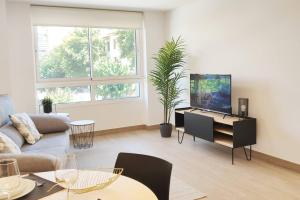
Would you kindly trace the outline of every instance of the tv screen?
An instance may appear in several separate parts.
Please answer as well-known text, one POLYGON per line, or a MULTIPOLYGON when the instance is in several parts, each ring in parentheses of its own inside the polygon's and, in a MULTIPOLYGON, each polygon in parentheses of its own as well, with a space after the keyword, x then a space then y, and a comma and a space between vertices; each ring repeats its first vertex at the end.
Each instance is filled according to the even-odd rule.
POLYGON ((232 114, 231 99, 231 75, 212 75, 190 74, 190 101, 191 107, 201 108, 202 109, 214 111, 228 114, 232 114))

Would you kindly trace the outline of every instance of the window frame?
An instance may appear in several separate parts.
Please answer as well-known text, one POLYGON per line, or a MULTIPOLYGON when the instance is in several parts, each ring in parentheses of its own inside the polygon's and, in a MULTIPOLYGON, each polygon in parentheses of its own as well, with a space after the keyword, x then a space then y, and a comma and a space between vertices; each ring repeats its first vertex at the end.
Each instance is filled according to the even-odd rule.
MULTIPOLYGON (((142 40, 143 32, 141 29, 137 28, 104 27, 88 26, 87 27, 81 26, 72 26, 50 25, 33 25, 34 49, 35 57, 36 85, 35 89, 37 102, 39 103, 39 100, 37 98, 37 89, 44 88, 58 87, 79 86, 90 86, 90 97, 91 101, 84 101, 65 103, 58 103, 59 107, 62 106, 87 105, 101 104, 112 103, 117 103, 127 101, 142 101, 144 97, 144 81, 143 56, 143 38, 142 40), (40 69, 38 51, 38 45, 37 28, 38 26, 51 27, 66 27, 89 28, 87 29, 96 28, 134 30, 135 32, 136 70, 136 75, 117 76, 93 77, 93 65, 90 60, 90 77, 72 78, 73 77, 63 78, 56 78, 44 79, 40 78, 40 69), (95 87, 100 84, 112 84, 115 83, 139 83, 139 97, 132 97, 116 99, 102 100, 96 100, 95 87)), ((90 50, 92 45, 91 39, 88 35, 89 45, 90 50)), ((91 54, 91 49, 88 53, 91 54)), ((91 59, 90 54, 88 59, 91 59)))

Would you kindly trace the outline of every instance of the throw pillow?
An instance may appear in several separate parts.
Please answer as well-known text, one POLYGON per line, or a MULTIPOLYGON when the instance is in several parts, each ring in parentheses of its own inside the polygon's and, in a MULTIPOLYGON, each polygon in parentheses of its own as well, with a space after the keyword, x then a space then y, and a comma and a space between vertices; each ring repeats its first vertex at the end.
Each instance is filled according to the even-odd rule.
POLYGON ((9 153, 20 154, 21 152, 20 148, 7 136, 4 134, 0 132, 0 153, 9 153))
POLYGON ((42 136, 38 131, 35 125, 31 119, 28 114, 24 113, 17 113, 19 114, 10 115, 10 118, 13 124, 29 144, 35 144, 41 137, 42 136))

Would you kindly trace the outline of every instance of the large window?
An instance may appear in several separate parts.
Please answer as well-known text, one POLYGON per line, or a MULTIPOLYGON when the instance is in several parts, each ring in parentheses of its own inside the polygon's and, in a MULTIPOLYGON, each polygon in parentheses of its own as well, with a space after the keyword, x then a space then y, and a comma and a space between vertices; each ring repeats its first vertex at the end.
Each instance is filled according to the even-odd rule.
POLYGON ((140 89, 141 77, 140 75, 138 45, 139 38, 138 31, 134 29, 104 28, 82 27, 65 27, 43 26, 34 26, 37 75, 37 97, 39 101, 46 96, 53 98, 55 103, 70 103, 90 101, 112 100, 128 98, 138 98, 141 94, 140 89))

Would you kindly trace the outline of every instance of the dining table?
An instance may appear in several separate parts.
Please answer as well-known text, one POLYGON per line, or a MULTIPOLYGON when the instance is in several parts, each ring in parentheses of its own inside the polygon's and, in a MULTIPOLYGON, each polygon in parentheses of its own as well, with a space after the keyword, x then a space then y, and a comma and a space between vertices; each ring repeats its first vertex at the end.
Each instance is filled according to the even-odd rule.
MULTIPOLYGON (((79 194, 77 193, 70 192, 70 199, 75 200, 119 200, 123 199, 138 200, 158 200, 155 194, 148 187, 141 183, 131 178, 121 175, 120 175, 118 179, 108 186, 102 189, 99 189, 84 193, 79 194)), ((67 200, 67 191, 68 190, 64 189, 60 191, 43 198, 41 200, 67 200)), ((45 172, 35 173, 35 175, 50 181, 55 182, 55 174, 54 170, 49 172, 45 172)))

